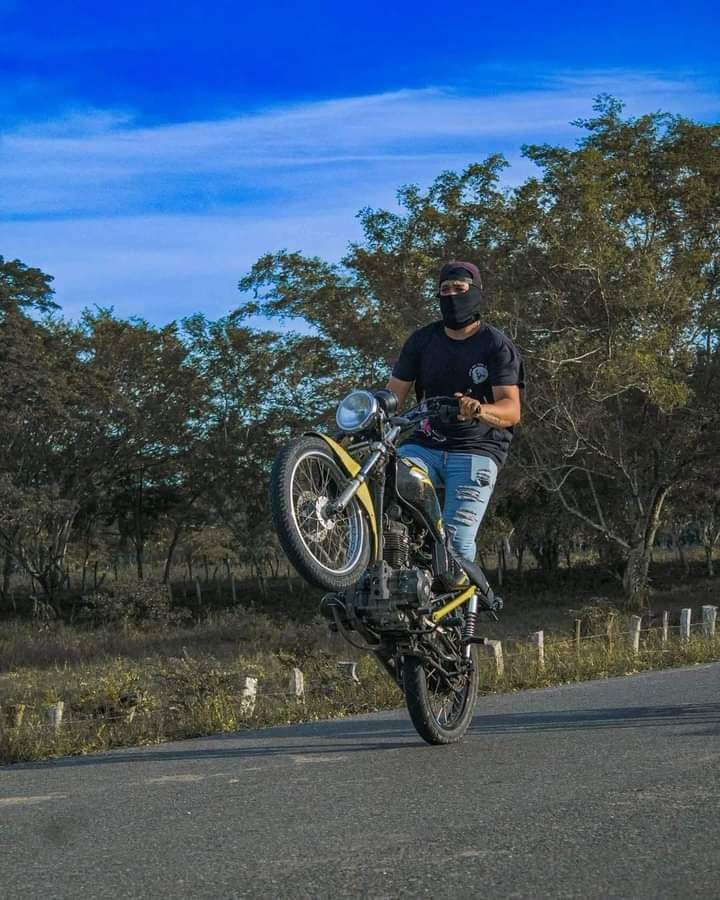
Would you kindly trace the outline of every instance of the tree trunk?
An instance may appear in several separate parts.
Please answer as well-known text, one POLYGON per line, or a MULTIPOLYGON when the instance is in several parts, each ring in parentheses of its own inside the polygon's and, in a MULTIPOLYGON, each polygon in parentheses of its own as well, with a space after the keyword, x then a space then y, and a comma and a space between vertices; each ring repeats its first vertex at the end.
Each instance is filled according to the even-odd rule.
POLYGON ((163 584, 167 584, 170 578, 174 552, 183 529, 183 523, 179 523, 175 527, 171 541, 168 548, 164 569, 163 580, 162 578, 163 584))
POLYGON ((659 525, 662 507, 669 490, 667 486, 659 486, 655 491, 646 519, 640 522, 636 531, 636 538, 627 555, 622 576, 622 581, 627 609, 641 609, 647 606, 649 589, 648 575, 653 546, 659 525))
POLYGON ((689 565, 687 557, 684 546, 680 541, 678 544, 678 551, 684 575, 689 575, 689 565))
POLYGON ((143 570, 143 546, 139 543, 135 543, 135 552, 138 580, 142 581, 144 577, 143 570))
POLYGON ((548 539, 539 543, 530 544, 530 549, 543 571, 548 574, 552 574, 556 573, 559 567, 560 548, 557 540, 548 538, 548 539))
POLYGON ((12 554, 7 550, 4 555, 2 575, 2 589, 1 589, 3 598, 7 598, 10 590, 10 586, 13 564, 13 559, 12 554))
POLYGON ((705 547, 706 565, 706 569, 708 577, 713 577, 715 573, 714 570, 714 564, 712 552, 714 547, 706 545, 705 547))
POLYGON ((649 552, 645 553, 642 545, 629 550, 622 576, 623 591, 625 598, 625 603, 628 610, 635 610, 644 608, 647 604, 647 592, 648 586, 647 579, 649 567, 649 552))

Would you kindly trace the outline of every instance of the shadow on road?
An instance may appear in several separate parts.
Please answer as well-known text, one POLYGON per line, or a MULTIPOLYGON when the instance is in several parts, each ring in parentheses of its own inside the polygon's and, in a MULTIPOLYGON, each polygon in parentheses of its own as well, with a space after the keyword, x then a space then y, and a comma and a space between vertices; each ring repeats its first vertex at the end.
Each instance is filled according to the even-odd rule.
POLYGON ((709 726, 705 734, 720 734, 720 703, 658 707, 631 707, 507 714, 477 715, 474 719, 469 734, 475 736, 499 734, 597 729, 613 729, 633 727, 685 726, 709 726))
MULTIPOLYGON (((403 711, 378 718, 342 719, 213 736, 182 743, 171 743, 159 748, 138 749, 64 758, 43 762, 14 764, 11 770, 96 766, 100 765, 210 759, 249 759, 338 754, 400 750, 427 746, 418 737, 403 711)), ((694 734, 720 735, 720 703, 654 707, 630 707, 559 711, 476 715, 468 734, 469 738, 514 734, 647 727, 675 727, 678 734, 686 734, 689 726, 694 734)))
POLYGON ((418 736, 406 718, 388 719, 381 720, 331 720, 285 727, 275 727, 262 730, 212 735, 145 749, 120 750, 83 756, 73 756, 39 762, 17 763, 0 769, 13 770, 82 767, 137 762, 170 761, 210 759, 245 759, 302 756, 307 755, 326 756, 372 751, 387 751, 404 749, 419 742, 418 736), (339 744, 336 740, 351 741, 339 744), (286 742, 277 745, 278 739, 286 742))

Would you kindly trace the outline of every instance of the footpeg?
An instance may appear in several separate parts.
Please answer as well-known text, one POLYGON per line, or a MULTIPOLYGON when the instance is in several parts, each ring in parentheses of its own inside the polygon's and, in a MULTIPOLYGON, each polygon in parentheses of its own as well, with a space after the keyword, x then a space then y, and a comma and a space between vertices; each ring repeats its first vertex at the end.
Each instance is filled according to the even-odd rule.
POLYGON ((488 597, 482 597, 481 600, 485 610, 494 613, 499 612, 503 609, 504 605, 502 598, 494 594, 490 600, 488 597))

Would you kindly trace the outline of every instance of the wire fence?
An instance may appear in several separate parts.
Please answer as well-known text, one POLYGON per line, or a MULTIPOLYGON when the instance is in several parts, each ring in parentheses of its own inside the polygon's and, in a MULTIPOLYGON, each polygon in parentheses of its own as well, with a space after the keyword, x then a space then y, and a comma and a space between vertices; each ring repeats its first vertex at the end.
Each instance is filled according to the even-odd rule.
POLYGON ((701 631, 703 638, 713 645, 717 643, 716 632, 717 606, 703 605, 701 621, 692 622, 692 608, 681 609, 679 624, 669 625, 669 611, 663 613, 662 624, 642 627, 640 616, 630 616, 631 628, 620 630, 615 619, 610 619, 603 632, 589 635, 581 633, 582 620, 576 619, 576 632, 574 637, 546 641, 543 630, 532 633, 530 642, 514 652, 504 652, 501 641, 489 641, 485 643, 491 653, 480 660, 481 665, 495 666, 499 674, 504 674, 504 663, 514 660, 526 661, 534 657, 538 665, 543 666, 547 657, 563 649, 574 648, 576 658, 581 656, 583 644, 597 642, 608 654, 623 653, 637 658, 650 654, 676 653, 678 642, 681 646, 689 644, 692 634, 701 631), (660 643, 660 647, 648 645, 651 637, 660 643), (670 637, 676 634, 679 640, 673 642, 670 637), (644 635, 646 640, 641 644, 640 638, 644 635))

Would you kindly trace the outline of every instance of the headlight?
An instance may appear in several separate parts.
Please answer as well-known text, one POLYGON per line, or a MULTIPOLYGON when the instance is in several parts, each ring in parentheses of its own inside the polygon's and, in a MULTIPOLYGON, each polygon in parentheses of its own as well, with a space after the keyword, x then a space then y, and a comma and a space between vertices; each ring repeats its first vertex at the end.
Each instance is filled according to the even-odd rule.
POLYGON ((360 431, 370 423, 378 411, 378 404, 376 399, 369 391, 358 390, 352 392, 339 403, 336 412, 336 422, 341 431, 350 432, 360 431))

